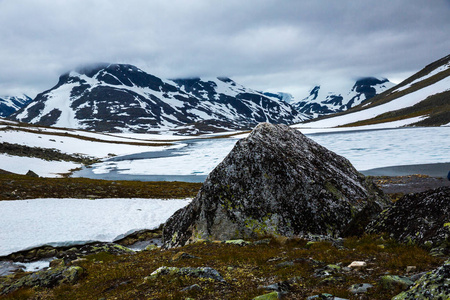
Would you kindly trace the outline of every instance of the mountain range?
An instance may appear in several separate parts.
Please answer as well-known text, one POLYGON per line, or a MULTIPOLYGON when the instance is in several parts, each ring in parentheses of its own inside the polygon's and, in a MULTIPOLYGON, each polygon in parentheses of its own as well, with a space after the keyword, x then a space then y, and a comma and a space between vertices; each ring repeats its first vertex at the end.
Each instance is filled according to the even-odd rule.
POLYGON ((57 85, 51 89, 37 95, 33 102, 13 115, 12 119, 23 122, 41 125, 83 129, 102 132, 134 132, 138 133, 173 132, 184 134, 207 133, 235 129, 249 129, 261 122, 292 124, 308 119, 291 106, 275 97, 271 97, 243 86, 226 77, 206 79, 195 78, 167 80, 149 74, 132 65, 120 64, 106 64, 70 72, 61 76, 57 85))
POLYGON ((318 85, 312 88, 308 96, 300 100, 290 99, 289 103, 300 112, 305 114, 311 118, 316 118, 320 116, 345 111, 353 107, 358 105, 380 93, 396 85, 385 78, 365 77, 357 80, 352 87, 348 86, 343 86, 339 88, 339 91, 334 90, 326 85, 318 85))
POLYGON ((333 89, 326 84, 314 86, 307 96, 299 100, 286 93, 266 93, 245 87, 226 77, 208 78, 188 78, 168 80, 149 74, 132 65, 120 64, 101 64, 72 71, 62 75, 54 87, 37 95, 32 101, 29 96, 0 98, 0 114, 12 120, 39 125, 81 129, 102 132, 166 133, 179 134, 196 134, 235 130, 247 130, 262 122, 291 125, 306 121, 310 127, 314 124, 322 124, 326 127, 344 125, 360 125, 372 122, 379 123, 408 118, 417 117, 411 124, 420 125, 440 125, 450 123, 449 93, 450 55, 430 64, 420 71, 396 86, 387 79, 371 77, 358 79, 354 84, 333 89), (337 116, 339 121, 345 116, 345 121, 331 122, 327 115, 337 116), (389 103, 381 108, 371 109, 389 103), (365 122, 366 118, 375 120, 365 122))
POLYGON ((421 70, 395 86, 367 100, 361 105, 352 108, 346 111, 328 116, 324 116, 314 120, 307 121, 298 127, 320 127, 318 128, 343 126, 352 127, 366 125, 380 125, 384 127, 389 123, 391 127, 406 126, 450 126, 450 55, 448 55, 426 66, 421 70))

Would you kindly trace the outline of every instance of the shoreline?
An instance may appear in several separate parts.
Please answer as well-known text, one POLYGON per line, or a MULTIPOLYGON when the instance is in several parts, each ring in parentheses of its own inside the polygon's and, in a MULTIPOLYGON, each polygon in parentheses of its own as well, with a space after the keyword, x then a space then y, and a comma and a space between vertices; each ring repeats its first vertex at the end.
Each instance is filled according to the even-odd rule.
POLYGON ((411 165, 389 166, 360 171, 359 172, 366 176, 388 176, 392 177, 401 176, 405 176, 419 174, 428 176, 433 177, 442 178, 446 178, 448 173, 450 170, 450 162, 445 163, 418 164, 411 165))

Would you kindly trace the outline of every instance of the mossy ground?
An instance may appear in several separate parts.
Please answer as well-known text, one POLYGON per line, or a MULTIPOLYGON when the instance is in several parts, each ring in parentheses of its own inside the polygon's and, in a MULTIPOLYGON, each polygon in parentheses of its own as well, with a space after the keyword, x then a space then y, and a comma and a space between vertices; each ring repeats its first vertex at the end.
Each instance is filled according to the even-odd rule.
POLYGON ((318 242, 307 246, 307 241, 300 239, 273 239, 267 244, 240 246, 231 244, 208 242, 202 242, 175 249, 146 251, 135 254, 115 256, 104 252, 88 256, 86 261, 79 264, 85 270, 81 279, 74 285, 65 284, 52 288, 23 289, 1 297, 1 299, 178 299, 192 298, 197 299, 249 299, 267 292, 260 287, 296 277, 298 282, 293 284, 285 299, 304 299, 309 296, 326 292, 343 298, 360 299, 347 290, 351 285, 357 283, 369 283, 375 286, 367 293, 368 299, 389 299, 401 292, 401 288, 383 289, 379 281, 380 277, 386 274, 404 275, 407 266, 412 265, 417 267, 416 272, 427 271, 441 265, 444 259, 430 256, 425 250, 414 246, 400 245, 393 241, 384 239, 379 236, 367 236, 360 238, 349 238, 344 241, 344 249, 339 249, 328 242, 318 242), (227 283, 184 276, 163 276, 149 280, 143 280, 161 266, 180 267, 212 267, 222 275, 227 283), (346 266, 357 259, 368 262, 368 267, 360 271, 343 272, 333 277, 338 279, 329 281, 322 277, 314 277, 314 271, 329 264, 346 266), (180 250, 198 258, 171 260, 180 250), (198 283, 202 290, 180 291, 184 288, 198 283), (281 262, 293 261, 293 264, 280 265, 281 262))
MULTIPOLYGON (((357 238, 347 238, 339 248, 328 242, 309 243, 303 239, 271 238, 269 243, 254 244, 243 246, 212 242, 202 242, 175 249, 146 251, 135 254, 115 255, 105 252, 87 256, 88 260, 79 264, 84 270, 82 277, 74 284, 65 284, 51 288, 25 288, 7 295, 1 295, 0 299, 184 299, 249 299, 268 292, 259 287, 291 279, 297 277, 297 282, 291 285, 291 289, 284 299, 305 299, 310 296, 322 293, 329 293, 346 299, 360 299, 347 290, 354 283, 369 283, 375 286, 366 295, 366 299, 389 299, 401 292, 402 288, 383 289, 379 281, 384 274, 405 275, 407 266, 416 266, 415 273, 432 270, 442 264, 445 258, 433 257, 424 249, 411 245, 402 245, 382 237, 373 235, 357 238), (149 281, 143 280, 161 266, 178 267, 210 267, 216 269, 225 279, 226 283, 190 277, 164 276, 149 281), (317 270, 330 264, 345 267, 353 261, 364 261, 368 263, 368 267, 360 271, 341 271, 331 277, 317 277, 313 275, 317 270), (182 251, 199 258, 173 260, 174 255, 182 251), (202 290, 181 291, 182 289, 198 283, 202 290)), ((10 195, 10 199, 18 199, 52 197, 130 197, 171 198, 194 197, 201 185, 196 183, 166 182, 155 182, 109 181, 75 178, 47 179, 8 174, 2 174, 0 178, 0 199, 7 199, 5 195, 10 195)), ((16 273, 14 277, 21 277, 25 273, 16 273)))
POLYGON ((118 181, 96 180, 84 178, 35 178, 23 175, 7 174, 0 174, 0 200, 14 200, 38 198, 179 198, 194 197, 197 193, 201 186, 201 183, 174 182, 152 182, 130 181, 118 181))

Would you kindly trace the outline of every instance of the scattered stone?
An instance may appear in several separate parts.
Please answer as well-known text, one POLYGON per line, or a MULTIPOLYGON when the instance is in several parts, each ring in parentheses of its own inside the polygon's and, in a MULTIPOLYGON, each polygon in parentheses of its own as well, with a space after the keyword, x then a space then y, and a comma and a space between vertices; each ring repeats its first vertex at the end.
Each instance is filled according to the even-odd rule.
POLYGON ((290 267, 294 266, 294 262, 292 261, 284 261, 286 262, 282 262, 276 265, 277 268, 283 268, 290 267))
POLYGON ((225 282, 225 281, 218 271, 212 268, 208 267, 197 267, 199 268, 187 267, 180 268, 174 267, 169 267, 163 266, 152 272, 150 276, 145 278, 146 281, 151 280, 163 275, 187 276, 190 276, 199 278, 210 279, 216 281, 225 282))
POLYGON ((239 140, 233 149, 227 156, 208 176, 197 196, 188 206, 176 212, 165 224, 163 232, 164 248, 178 247, 201 239, 222 240, 256 238, 269 235, 291 237, 310 233, 331 236, 339 236, 345 230, 350 221, 369 205, 371 214, 379 214, 387 202, 381 190, 354 168, 348 160, 328 150, 306 137, 297 130, 284 125, 260 123, 247 138, 239 140))
POLYGON ((356 294, 367 293, 368 289, 373 288, 373 285, 366 283, 361 283, 359 284, 353 284, 349 289, 349 290, 352 294, 356 294))
POLYGON ((181 290, 182 292, 191 291, 199 292, 203 290, 202 289, 199 284, 196 284, 186 287, 181 290))
POLYGON ((314 275, 312 276, 319 277, 326 277, 334 275, 340 272, 341 270, 341 266, 331 264, 326 266, 325 267, 314 270, 314 275))
POLYGON ((88 261, 88 259, 84 258, 78 258, 70 262, 71 265, 78 265, 82 263, 84 263, 88 261))
POLYGON ((172 257, 171 261, 175 262, 176 261, 184 259, 194 259, 199 258, 199 257, 189 254, 185 252, 178 252, 172 257))
POLYGON ((5 281, 0 284, 0 294, 6 294, 12 292, 23 287, 53 287, 62 283, 66 283, 71 284, 75 283, 83 272, 82 268, 78 266, 69 266, 71 267, 60 266, 62 267, 50 268, 33 273, 32 273, 21 278, 10 282, 5 281))
POLYGON ((380 280, 380 284, 383 289, 392 289, 396 286, 400 286, 401 288, 405 289, 409 287, 415 283, 408 277, 395 275, 384 275, 386 276, 382 276, 380 280))
POLYGON ((348 299, 336 297, 331 294, 326 293, 322 293, 322 294, 311 296, 306 299, 309 300, 342 300, 348 300, 348 299))
POLYGON ((348 264, 348 268, 359 269, 361 269, 367 267, 367 263, 363 261, 353 261, 349 266, 348 264))
POLYGON ((223 242, 226 244, 232 244, 236 245, 243 246, 251 244, 251 242, 246 241, 242 239, 238 239, 236 240, 227 240, 223 242))
POLYGON ((415 271, 416 271, 417 267, 415 266, 407 266, 406 269, 406 273, 411 273, 415 271))
POLYGON ((258 287, 267 290, 275 291, 281 293, 279 294, 284 294, 290 291, 292 285, 298 283, 301 279, 301 277, 293 277, 291 279, 272 284, 266 286, 262 286, 258 287))
POLYGON ((252 299, 255 300, 272 300, 279 299, 280 296, 278 292, 275 291, 270 293, 258 296, 252 299))
POLYGON ((418 193, 407 194, 397 201, 389 208, 381 213, 379 217, 367 226, 367 233, 387 233, 393 238, 401 242, 406 243, 422 245, 433 249, 436 255, 440 255, 450 253, 450 223, 446 223, 450 218, 450 207, 449 203, 450 195, 450 187, 441 187, 436 189, 418 193))
POLYGON ((396 296, 391 299, 394 300, 419 299, 450 299, 450 261, 447 261, 444 265, 433 271, 428 273, 418 280, 411 289, 396 296))
POLYGON ((52 268, 58 267, 60 266, 64 266, 65 264, 65 263, 63 259, 55 259, 51 261, 50 260, 49 267, 52 268))
POLYGON ((39 175, 34 172, 31 170, 29 170, 26 174, 26 176, 37 178, 39 178, 39 175))
POLYGON ((115 243, 101 242, 96 242, 94 243, 76 246, 70 248, 64 247, 43 246, 38 248, 16 252, 4 257, 5 259, 9 259, 18 262, 31 262, 48 258, 55 257, 60 259, 64 259, 65 262, 73 261, 80 257, 101 252, 105 252, 116 255, 136 253, 133 250, 115 243))
POLYGON ((254 245, 266 245, 270 244, 271 240, 270 238, 265 238, 267 239, 264 239, 253 242, 254 245))

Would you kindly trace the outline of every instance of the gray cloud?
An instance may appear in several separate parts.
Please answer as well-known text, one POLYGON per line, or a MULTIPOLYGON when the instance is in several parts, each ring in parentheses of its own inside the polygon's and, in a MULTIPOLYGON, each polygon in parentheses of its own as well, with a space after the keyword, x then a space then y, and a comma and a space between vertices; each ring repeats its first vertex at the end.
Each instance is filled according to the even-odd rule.
POLYGON ((303 96, 306 90, 316 84, 328 81, 343 81, 363 76, 381 76, 398 79, 416 71, 433 61, 449 54, 450 2, 442 0, 352 1, 314 0, 296 1, 255 0, 241 1, 193 0, 132 0, 128 1, 106 0, 73 0, 59 1, 37 0, 0 1, 0 95, 21 92, 36 93, 52 87, 60 74, 81 65, 98 62, 130 63, 156 75, 170 78, 190 76, 228 76, 254 89, 290 92, 299 97, 303 96))

